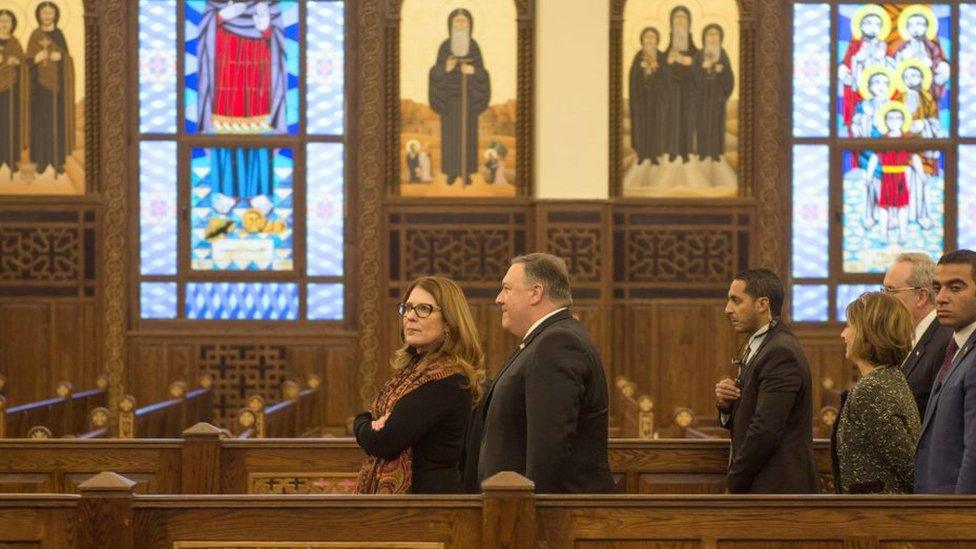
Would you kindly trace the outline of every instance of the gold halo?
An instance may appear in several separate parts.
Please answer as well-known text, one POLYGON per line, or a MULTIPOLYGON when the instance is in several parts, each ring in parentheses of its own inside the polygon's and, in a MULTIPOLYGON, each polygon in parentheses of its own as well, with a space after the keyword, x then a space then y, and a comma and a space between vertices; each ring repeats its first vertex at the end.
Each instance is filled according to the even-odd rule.
POLYGON ((887 114, 893 110, 899 110, 903 115, 904 122, 901 129, 903 133, 907 133, 911 127, 912 117, 907 106, 903 103, 899 101, 889 101, 875 114, 875 124, 877 128, 882 129, 886 135, 889 130, 885 119, 887 114))
POLYGON ((924 90, 929 90, 933 82, 933 75, 930 67, 921 60, 917 59, 906 59, 900 63, 896 70, 896 74, 897 78, 895 80, 897 88, 900 92, 905 93, 909 90, 903 78, 904 71, 908 68, 917 68, 922 74, 922 86, 924 90))
POLYGON ((862 39, 861 27, 861 23, 864 17, 868 15, 877 15, 881 20, 882 24, 879 39, 884 40, 890 35, 892 28, 892 21, 887 11, 879 5, 875 4, 866 4, 855 13, 851 20, 851 33, 853 38, 858 40, 862 39))
POLYGON ((937 36, 939 27, 938 20, 930 6, 919 4, 914 4, 907 7, 899 14, 897 22, 899 34, 904 41, 912 39, 907 30, 907 22, 909 18, 915 15, 921 15, 927 19, 928 25, 926 36, 929 40, 935 40, 937 36))
POLYGON ((868 100, 873 98, 869 88, 869 82, 871 77, 877 74, 885 74, 889 81, 889 96, 885 99, 891 99, 896 91, 895 82, 896 78, 891 69, 885 66, 878 65, 864 68, 859 78, 858 85, 858 92, 862 98, 868 100))

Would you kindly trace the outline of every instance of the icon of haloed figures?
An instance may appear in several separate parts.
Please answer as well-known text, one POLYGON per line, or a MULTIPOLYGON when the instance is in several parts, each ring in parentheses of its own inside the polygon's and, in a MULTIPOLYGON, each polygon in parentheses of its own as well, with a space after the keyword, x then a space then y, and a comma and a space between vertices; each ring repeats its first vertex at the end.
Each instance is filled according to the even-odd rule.
POLYGON ((58 25, 60 18, 60 9, 55 2, 40 2, 35 9, 35 15, 39 28, 35 29, 29 37, 26 55, 29 75, 30 159, 36 166, 37 173, 42 173, 49 167, 53 167, 55 177, 65 173, 65 163, 68 155, 75 147, 74 102, 74 68, 65 37, 58 25))
MULTIPOLYGON (((902 244, 907 240, 909 222, 915 222, 924 230, 931 225, 924 202, 925 198, 926 175, 922 157, 917 151, 883 151, 871 153, 864 176, 867 193, 863 223, 866 228, 874 227, 880 221, 880 231, 885 242, 891 242, 891 232, 897 232, 897 243, 902 244), (876 174, 880 165, 880 179, 876 174)), ((902 102, 892 101, 877 112, 877 126, 884 131, 887 138, 902 138, 911 128, 912 120, 908 109, 902 102)))
MULTIPOLYGON (((281 8, 277 2, 255 1, 208 0, 199 27, 198 59, 199 63, 198 121, 201 133, 236 134, 287 134, 286 105, 287 79, 285 40, 281 8)), ((250 218, 266 218, 273 208, 270 196, 275 192, 270 148, 218 148, 211 151, 211 199, 214 210, 226 216, 239 202, 246 200, 252 211, 248 214, 250 218)), ((207 233, 208 238, 229 230, 233 223, 229 220, 212 220, 207 233)))
POLYGON ((478 116, 488 108, 491 94, 489 74, 486 70, 479 44, 471 37, 474 23, 471 13, 467 10, 460 8, 452 11, 448 18, 449 37, 440 46, 435 64, 429 71, 429 102, 431 107, 441 117, 441 171, 445 174, 447 184, 452 185, 460 179, 466 185, 471 185, 471 176, 478 171, 478 116))
POLYGON ((430 160, 429 156, 417 139, 410 139, 406 145, 406 158, 409 175, 408 180, 411 183, 429 182, 432 180, 431 173, 430 160))
POLYGON ((0 8, 0 127, 3 132, 3 144, 0 148, 0 171, 6 166, 10 172, 10 180, 17 170, 22 148, 25 142, 24 135, 23 110, 25 87, 23 73, 25 54, 19 41, 12 33, 16 30, 18 22, 14 12, 0 8))

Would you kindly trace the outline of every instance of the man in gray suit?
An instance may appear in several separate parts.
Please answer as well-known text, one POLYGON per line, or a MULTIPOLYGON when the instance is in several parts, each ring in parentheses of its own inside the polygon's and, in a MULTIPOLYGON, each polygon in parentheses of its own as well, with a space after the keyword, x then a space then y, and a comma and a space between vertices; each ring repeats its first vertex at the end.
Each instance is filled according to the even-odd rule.
MULTIPOLYGON (((549 254, 535 253, 515 258, 503 281, 496 303, 502 307, 502 327, 521 339, 521 343, 509 357, 485 395, 474 419, 483 421, 483 434, 469 433, 469 441, 479 441, 478 479, 483 480, 501 471, 515 471, 535 482, 536 493, 590 493, 615 491, 608 463, 608 388, 601 360, 583 326, 572 315, 568 308, 572 301, 568 271, 564 261, 549 254)), ((476 466, 467 460, 469 469, 476 466)))
POLYGON ((935 284, 937 313, 940 324, 951 327, 954 333, 946 349, 945 358, 938 372, 926 409, 916 456, 915 493, 976 494, 976 354, 973 349, 976 338, 976 251, 960 250, 943 255, 935 269, 935 284))
POLYGON ((905 304, 912 316, 915 327, 912 350, 901 365, 901 370, 907 380, 916 402, 920 418, 923 418, 931 390, 937 373, 944 359, 947 344, 953 332, 951 327, 941 325, 937 320, 933 282, 935 263, 929 255, 922 253, 905 253, 898 256, 885 275, 883 283, 883 291, 895 297, 905 304))

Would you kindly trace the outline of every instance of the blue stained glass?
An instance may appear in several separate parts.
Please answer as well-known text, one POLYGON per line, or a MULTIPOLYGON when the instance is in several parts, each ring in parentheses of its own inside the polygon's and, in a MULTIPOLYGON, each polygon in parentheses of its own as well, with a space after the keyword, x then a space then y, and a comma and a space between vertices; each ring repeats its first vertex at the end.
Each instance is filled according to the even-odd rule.
POLYGON ((299 108, 297 97, 299 83, 298 0, 283 0, 267 3, 244 3, 218 8, 216 3, 194 0, 185 0, 185 73, 183 97, 186 114, 186 132, 191 133, 224 134, 297 134, 299 125, 299 108), (259 10, 268 3, 271 7, 265 19, 259 10), (248 85, 247 93, 243 93, 240 82, 257 83, 248 85), (221 21, 231 21, 234 25, 217 24, 219 11, 221 21), (265 29, 270 29, 270 39, 264 37, 265 29))
POLYGON ((795 4, 794 9, 793 32, 793 135, 797 137, 829 137, 830 111, 830 6, 826 4, 795 4))
POLYGON ((344 1, 318 1, 307 3, 307 42, 306 46, 307 74, 307 131, 311 134, 326 134, 339 135, 344 133, 344 1))
POLYGON ((959 73, 959 99, 958 116, 960 135, 964 137, 976 137, 976 3, 966 3, 960 5, 959 39, 960 43, 959 73))
POLYGON ((329 284, 308 284, 308 318, 311 320, 342 320, 344 315, 344 284, 331 283, 329 284))
POLYGON ((959 150, 958 189, 958 248, 976 250, 976 172, 973 168, 976 164, 976 145, 960 145, 959 150))
POLYGON ((793 149, 793 198, 793 218, 792 271, 794 277, 809 278, 828 277, 829 247, 828 237, 829 231, 829 150, 827 145, 795 145, 793 149))
POLYGON ((839 321, 846 321, 846 308, 853 300, 859 298, 863 293, 879 291, 881 286, 880 278, 877 285, 840 285, 837 287, 836 312, 836 319, 839 321))
POLYGON ((140 286, 140 314, 142 319, 175 319, 177 312, 177 286, 175 282, 142 282, 140 286))
POLYGON ((309 143, 307 150, 307 223, 308 231, 307 244, 308 272, 310 276, 342 276, 344 272, 343 264, 344 192, 343 145, 334 143, 309 143))
POLYGON ((296 320, 298 316, 298 285, 294 283, 192 282, 186 285, 186 296, 185 311, 187 319, 252 320, 296 320))
POLYGON ((905 250, 920 251, 938 258, 944 251, 944 215, 945 209, 944 158, 939 152, 867 151, 859 153, 845 151, 842 156, 843 168, 843 271, 849 273, 880 273, 885 271, 897 255, 905 250))
POLYGON ((191 149, 190 173, 191 189, 191 265, 194 270, 267 271, 287 271, 293 269, 293 154, 289 149, 239 148, 191 149))
POLYGON ((139 0, 139 95, 140 129, 141 133, 165 133, 172 134, 176 132, 177 48, 174 22, 176 18, 176 0, 139 0))
POLYGON ((829 320, 828 315, 828 287, 825 285, 793 285, 792 308, 792 320, 796 322, 825 322, 829 320))
POLYGON ((177 271, 177 150, 175 142, 148 141, 140 143, 140 182, 139 203, 140 235, 140 272, 144 275, 175 275, 177 271))
POLYGON ((889 131, 884 113, 895 109, 902 113, 904 132, 916 137, 932 138, 947 137, 950 126, 950 96, 952 45, 950 34, 951 8, 945 4, 843 4, 838 7, 839 21, 837 42, 838 52, 837 126, 839 137, 881 138, 889 131), (917 41, 911 34, 906 21, 918 16, 924 20, 927 30, 917 41))

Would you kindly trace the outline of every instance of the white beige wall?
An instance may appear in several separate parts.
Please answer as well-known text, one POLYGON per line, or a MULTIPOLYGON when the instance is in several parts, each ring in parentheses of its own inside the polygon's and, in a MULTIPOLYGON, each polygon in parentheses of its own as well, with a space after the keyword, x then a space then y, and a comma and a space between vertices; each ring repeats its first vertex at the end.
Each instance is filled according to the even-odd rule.
POLYGON ((609 0, 537 0, 536 75, 535 102, 535 178, 535 196, 547 199, 599 199, 608 197, 608 120, 609 0))

